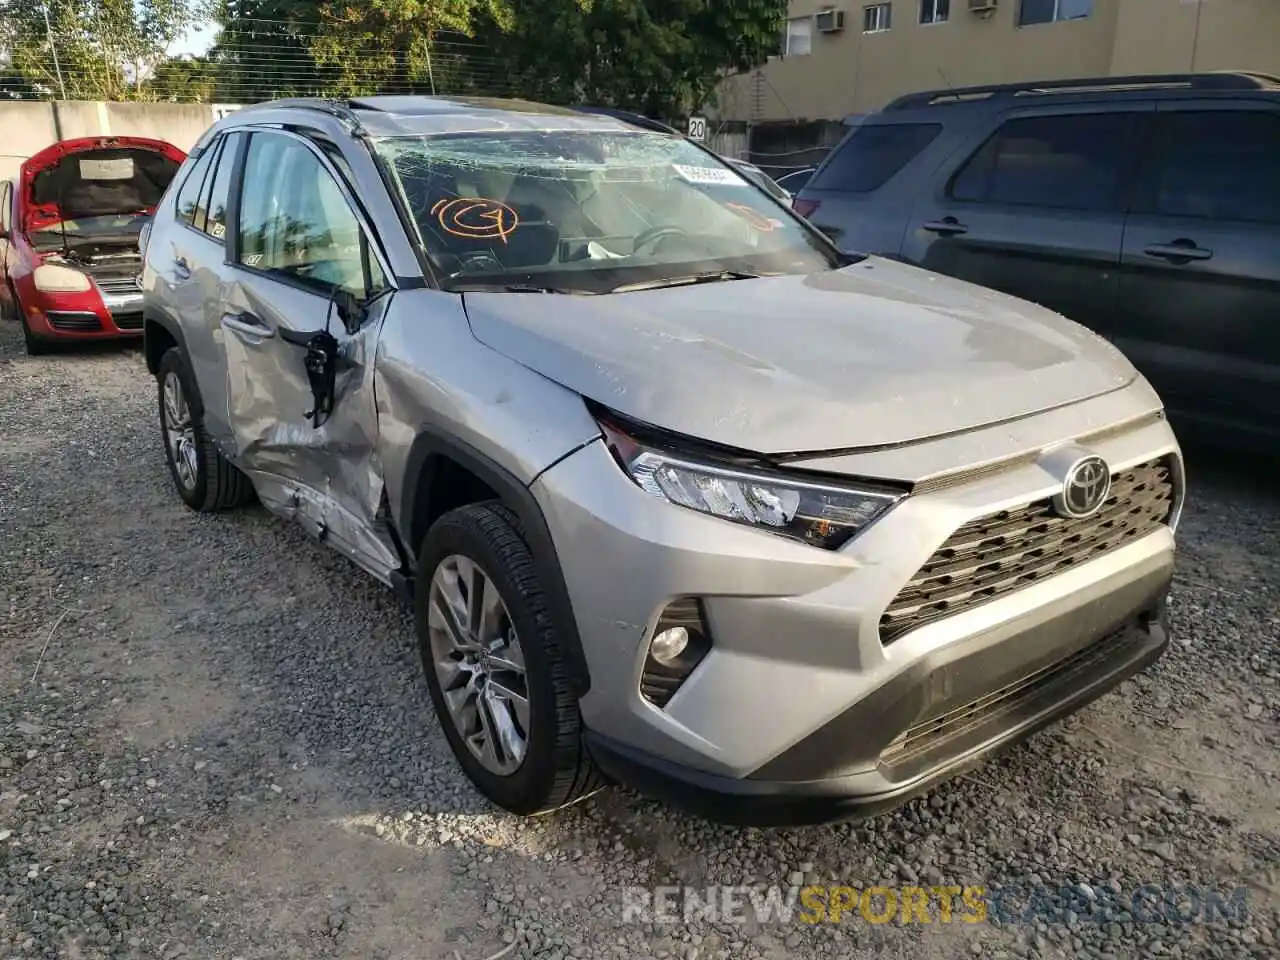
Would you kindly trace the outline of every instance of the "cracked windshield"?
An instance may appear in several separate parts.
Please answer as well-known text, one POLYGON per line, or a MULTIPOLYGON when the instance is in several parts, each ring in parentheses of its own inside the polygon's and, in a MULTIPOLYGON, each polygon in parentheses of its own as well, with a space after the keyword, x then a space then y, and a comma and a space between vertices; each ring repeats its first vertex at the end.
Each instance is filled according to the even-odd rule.
POLYGON ((524 288, 530 285, 557 292, 604 293, 628 288, 765 275, 810 273, 836 267, 836 256, 769 197, 727 165, 687 141, 663 134, 583 132, 503 132, 460 135, 386 138, 377 144, 412 216, 420 243, 446 288, 524 288))

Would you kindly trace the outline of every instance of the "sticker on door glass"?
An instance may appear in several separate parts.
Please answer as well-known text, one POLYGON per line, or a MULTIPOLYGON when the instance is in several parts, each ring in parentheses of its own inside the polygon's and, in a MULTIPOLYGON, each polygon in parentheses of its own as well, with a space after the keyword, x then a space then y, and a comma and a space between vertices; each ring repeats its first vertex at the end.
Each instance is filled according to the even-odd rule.
POLYGON ((747 186, 747 182, 729 169, 673 164, 673 168, 681 178, 688 182, 696 184, 742 186, 747 186))
POLYGON ((210 232, 213 237, 217 239, 223 239, 225 236, 225 227, 222 223, 213 222, 210 226, 210 232))
POLYGON ((105 159, 81 158, 79 162, 80 178, 86 180, 124 180, 131 179, 134 175, 134 160, 130 157, 105 159))

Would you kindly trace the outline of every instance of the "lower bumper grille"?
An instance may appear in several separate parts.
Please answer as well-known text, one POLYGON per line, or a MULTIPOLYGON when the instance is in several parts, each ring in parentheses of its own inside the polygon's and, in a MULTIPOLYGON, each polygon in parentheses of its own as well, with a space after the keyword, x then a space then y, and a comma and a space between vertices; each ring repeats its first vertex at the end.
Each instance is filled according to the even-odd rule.
POLYGON ((47 311, 46 317, 51 326, 56 329, 71 332, 88 332, 101 330, 101 322, 96 314, 87 312, 55 311, 47 311))
POLYGON ((129 312, 131 313, 112 314, 113 321, 118 328, 122 330, 141 330, 143 327, 143 314, 140 312, 129 312))
POLYGON ((947 745, 962 741, 980 727, 1017 713, 1025 708, 1050 687, 1068 688, 1081 682, 1106 660, 1118 655, 1125 644, 1132 644, 1134 622, 1092 643, 1076 653, 997 690, 938 716, 914 724, 881 752, 881 763, 891 766, 901 766, 947 745))
POLYGON ((1168 522, 1175 498, 1172 464, 1159 459, 1113 474, 1110 495, 1098 512, 1086 518, 1066 518, 1056 515, 1048 498, 971 521, 955 532, 905 586, 880 618, 880 639, 887 644, 917 627, 970 609, 1123 546, 1168 522))

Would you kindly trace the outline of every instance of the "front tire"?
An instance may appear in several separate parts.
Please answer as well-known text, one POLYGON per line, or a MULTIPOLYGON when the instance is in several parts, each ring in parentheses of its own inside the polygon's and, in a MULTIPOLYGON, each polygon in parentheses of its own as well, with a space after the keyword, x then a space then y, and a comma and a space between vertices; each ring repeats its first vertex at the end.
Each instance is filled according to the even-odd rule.
POLYGON ((463 506, 442 516, 429 530, 420 549, 415 595, 416 631, 431 699, 454 756, 477 789, 500 808, 525 816, 556 810, 586 797, 604 785, 583 744, 581 720, 556 631, 530 551, 522 537, 517 517, 499 502, 463 506))
POLYGON ((171 478, 180 497, 189 508, 201 512, 217 512, 242 505, 253 498, 253 486, 247 477, 223 457, 207 433, 191 402, 194 395, 190 370, 180 349, 172 346, 161 358, 157 371, 160 424, 171 478))

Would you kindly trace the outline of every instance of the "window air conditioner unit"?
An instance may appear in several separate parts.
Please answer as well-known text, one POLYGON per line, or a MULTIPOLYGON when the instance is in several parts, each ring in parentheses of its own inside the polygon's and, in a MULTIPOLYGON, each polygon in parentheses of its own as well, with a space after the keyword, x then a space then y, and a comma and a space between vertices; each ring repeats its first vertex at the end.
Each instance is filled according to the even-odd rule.
POLYGON ((971 13, 989 13, 995 10, 998 4, 998 0, 968 0, 968 7, 971 13))
POLYGON ((837 9, 827 9, 815 13, 815 26, 819 33, 832 33, 844 31, 845 11, 837 9))

